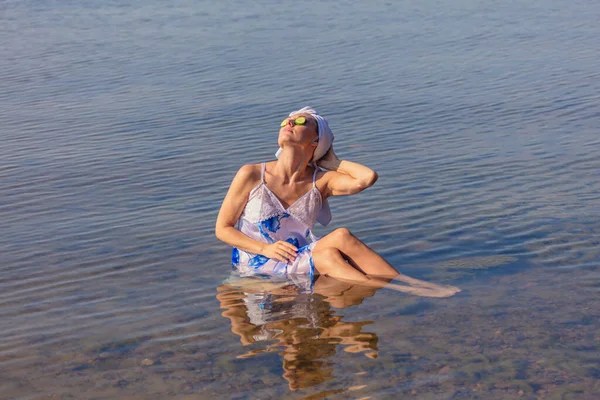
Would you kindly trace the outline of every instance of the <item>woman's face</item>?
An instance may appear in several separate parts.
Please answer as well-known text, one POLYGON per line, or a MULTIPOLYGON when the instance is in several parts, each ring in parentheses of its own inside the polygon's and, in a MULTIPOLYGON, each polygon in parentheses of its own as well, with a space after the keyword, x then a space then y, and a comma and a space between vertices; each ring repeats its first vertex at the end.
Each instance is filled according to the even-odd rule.
POLYGON ((308 147, 313 151, 318 141, 318 135, 317 131, 318 127, 316 120, 309 114, 299 113, 301 114, 295 114, 289 117, 284 121, 288 122, 280 128, 278 142, 280 147, 285 144, 296 144, 308 147), (299 117, 304 117, 307 121, 302 125, 295 125, 294 120, 299 117))

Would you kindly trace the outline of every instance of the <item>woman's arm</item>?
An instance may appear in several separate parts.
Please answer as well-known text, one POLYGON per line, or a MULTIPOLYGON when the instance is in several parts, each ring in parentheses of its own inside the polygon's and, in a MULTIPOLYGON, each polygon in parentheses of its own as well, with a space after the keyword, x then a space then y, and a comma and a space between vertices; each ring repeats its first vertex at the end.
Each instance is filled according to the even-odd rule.
POLYGON ((324 174, 326 181, 324 197, 334 196, 351 195, 362 191, 371 186, 377 181, 378 177, 377 173, 373 170, 360 164, 346 160, 340 160, 335 154, 332 147, 322 159, 317 162, 319 166, 330 171, 324 174))
POLYGON ((222 241, 232 246, 251 253, 259 254, 285 262, 289 262, 296 258, 297 248, 288 242, 280 241, 273 244, 269 244, 253 239, 236 229, 235 225, 240 217, 247 203, 250 192, 260 181, 260 165, 244 165, 237 173, 232 182, 223 202, 216 221, 215 232, 217 238, 222 241))
POLYGON ((249 193, 260 181, 260 167, 255 165, 243 165, 236 174, 224 199, 216 221, 215 232, 217 238, 222 241, 232 246, 251 253, 260 254, 261 250, 265 243, 252 239, 235 228, 235 225, 240 217, 248 200, 249 193))

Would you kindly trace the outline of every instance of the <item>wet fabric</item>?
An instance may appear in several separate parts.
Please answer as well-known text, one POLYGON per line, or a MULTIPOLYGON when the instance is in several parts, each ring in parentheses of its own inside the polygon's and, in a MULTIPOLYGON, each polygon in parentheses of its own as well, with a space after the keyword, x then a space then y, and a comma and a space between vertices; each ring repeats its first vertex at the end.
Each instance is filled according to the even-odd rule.
POLYGON ((266 164, 262 163, 261 183, 250 192, 248 201, 238 221, 238 229, 251 238, 270 244, 279 241, 287 241, 298 248, 297 257, 292 263, 283 262, 258 254, 250 253, 234 247, 232 251, 232 265, 242 274, 260 274, 284 277, 289 277, 301 275, 308 276, 311 283, 314 276, 314 266, 312 256, 312 250, 319 239, 313 235, 312 231, 322 204, 322 198, 315 182, 317 170, 313 175, 313 184, 310 190, 288 207, 284 207, 276 196, 266 185, 264 179, 266 164))

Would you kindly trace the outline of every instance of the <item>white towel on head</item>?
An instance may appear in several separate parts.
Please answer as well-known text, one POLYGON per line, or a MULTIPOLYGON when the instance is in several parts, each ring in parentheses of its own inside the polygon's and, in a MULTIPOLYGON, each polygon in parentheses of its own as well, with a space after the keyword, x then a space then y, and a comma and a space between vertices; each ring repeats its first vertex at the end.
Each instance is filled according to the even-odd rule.
MULTIPOLYGON (((332 132, 325 118, 319 115, 315 110, 308 106, 302 108, 299 110, 291 112, 289 116, 303 113, 306 114, 310 114, 317 121, 318 129, 319 141, 312 160, 314 167, 319 168, 316 163, 316 162, 325 155, 333 143, 334 137, 332 132)), ((328 225, 332 218, 330 208, 327 200, 324 200, 319 213, 317 217, 317 221, 324 226, 328 225)), ((278 159, 283 149, 279 148, 275 155, 278 159)))
MULTIPOLYGON (((314 155, 312 161, 315 162, 324 156, 332 145, 334 138, 333 134, 325 118, 317 114, 315 110, 308 106, 298 110, 290 113, 289 116, 303 113, 308 114, 314 117, 317 122, 318 126, 319 143, 315 150, 314 155)), ((282 151, 281 147, 276 153, 276 156, 278 159, 282 151)))

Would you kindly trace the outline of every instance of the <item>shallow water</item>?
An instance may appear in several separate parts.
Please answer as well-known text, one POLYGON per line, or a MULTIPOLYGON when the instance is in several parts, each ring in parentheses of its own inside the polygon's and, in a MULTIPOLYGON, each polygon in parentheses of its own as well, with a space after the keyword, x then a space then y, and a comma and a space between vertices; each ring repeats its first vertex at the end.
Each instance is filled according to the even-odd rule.
POLYGON ((50 2, 5 0, 0 6, 0 221, 0 397, 9 399, 332 398, 513 399, 596 399, 600 393, 599 309, 600 209, 599 157, 600 95, 598 4, 586 1, 480 2, 363 3, 294 2, 193 2, 60 1, 50 2), (463 292, 449 299, 425 299, 385 290, 376 291, 322 280, 315 294, 299 293, 290 285, 231 276, 229 249, 213 237, 214 219, 229 183, 239 165, 273 158, 279 121, 287 113, 308 103, 327 116, 336 135, 337 154, 361 162, 379 171, 379 183, 360 195, 332 200, 332 226, 316 230, 321 235, 344 225, 408 275, 460 286, 463 292))

